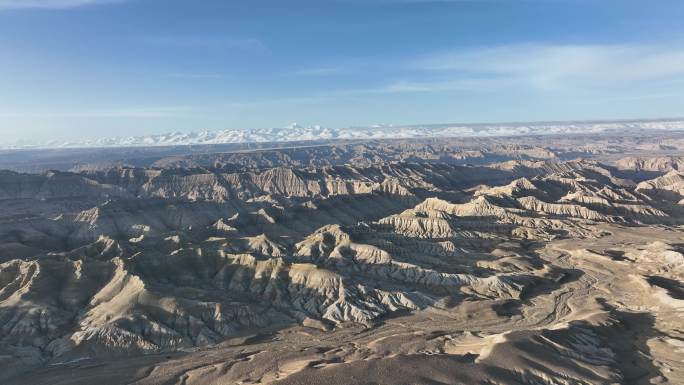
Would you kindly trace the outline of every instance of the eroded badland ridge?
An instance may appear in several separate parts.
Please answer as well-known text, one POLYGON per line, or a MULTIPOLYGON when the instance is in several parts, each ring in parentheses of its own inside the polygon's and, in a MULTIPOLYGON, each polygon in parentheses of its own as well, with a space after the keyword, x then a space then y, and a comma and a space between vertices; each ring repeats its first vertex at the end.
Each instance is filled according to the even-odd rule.
MULTIPOLYGON (((0 173, 0 382, 10 384, 534 384, 684 383, 684 133, 663 132, 617 136, 489 138, 357 142, 239 152, 167 153, 76 162, 65 153, 44 161, 61 169, 30 174, 14 171, 0 173)), ((14 169, 27 169, 29 162, 4 154, 14 169)))

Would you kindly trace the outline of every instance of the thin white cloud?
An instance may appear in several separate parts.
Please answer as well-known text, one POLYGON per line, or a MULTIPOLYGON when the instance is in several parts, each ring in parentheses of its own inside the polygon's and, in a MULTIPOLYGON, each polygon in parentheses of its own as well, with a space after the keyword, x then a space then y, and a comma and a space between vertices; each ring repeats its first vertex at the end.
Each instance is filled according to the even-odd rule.
POLYGON ((265 43, 259 39, 253 38, 216 37, 205 36, 155 36, 142 39, 144 43, 154 45, 190 48, 205 48, 220 49, 225 48, 245 50, 262 50, 266 48, 265 43))
POLYGON ((364 73, 370 71, 378 73, 395 73, 394 79, 386 79, 385 83, 366 88, 333 90, 326 92, 327 96, 349 96, 367 94, 421 93, 454 91, 473 92, 523 91, 556 92, 585 90, 596 92, 615 92, 635 87, 652 92, 660 92, 654 88, 684 83, 684 44, 672 43, 655 45, 639 44, 572 45, 554 44, 519 44, 435 52, 417 57, 398 60, 349 61, 339 68, 314 67, 289 74, 310 75, 333 73, 339 71, 364 73))
POLYGON ((642 101, 655 100, 662 100, 676 98, 681 96, 674 93, 646 94, 640 93, 636 95, 629 95, 608 97, 600 98, 580 99, 572 101, 575 104, 595 104, 599 103, 620 102, 642 101))
POLYGON ((315 67, 311 68, 306 68, 290 72, 289 75, 300 76, 324 76, 337 74, 345 72, 345 68, 341 67, 315 67))
POLYGON ((189 112, 193 111, 195 107, 189 106, 171 106, 167 107, 130 107, 99 109, 67 110, 32 110, 28 111, 22 110, 6 111, 0 111, 0 118, 160 118, 181 116, 189 112))
POLYGON ((101 5, 106 4, 122 2, 126 0, 0 0, 0 10, 15 9, 60 9, 75 8, 85 6, 101 5))
POLYGON ((536 45, 528 44, 503 46, 465 51, 437 53, 420 59, 413 63, 415 68, 424 71, 440 71, 450 74, 456 79, 480 78, 523 84, 539 89, 558 89, 591 86, 605 86, 628 85, 635 82, 675 79, 684 77, 684 47, 637 45, 536 45))
MULTIPOLYGON (((513 85, 513 82, 500 79, 474 78, 471 79, 466 78, 440 81, 413 81, 401 80, 379 87, 366 90, 366 93, 402 93, 425 92, 466 91, 474 91, 472 90, 486 91, 495 90, 504 86, 513 85)), ((364 93, 360 89, 357 93, 364 93)))
POLYGON ((220 79, 225 78, 225 74, 213 73, 206 73, 184 72, 169 72, 167 73, 162 73, 159 75, 166 78, 179 79, 220 79))
POLYGON ((390 5, 413 4, 421 4, 444 3, 452 3, 491 2, 496 2, 502 0, 332 0, 332 2, 339 3, 347 4, 366 5, 390 5))
MULTIPOLYGON (((211 102, 192 104, 148 106, 115 106, 99 108, 86 108, 80 109, 68 108, 4 109, 0 109, 0 119, 32 120, 37 119, 110 119, 114 120, 131 118, 150 119, 177 118, 218 116, 227 112, 255 109, 260 111, 265 107, 274 105, 315 103, 325 100, 330 100, 330 96, 322 95, 309 95, 307 96, 297 96, 278 98, 268 98, 229 100, 219 100, 211 102)), ((0 120, 0 129, 3 124, 0 120)))

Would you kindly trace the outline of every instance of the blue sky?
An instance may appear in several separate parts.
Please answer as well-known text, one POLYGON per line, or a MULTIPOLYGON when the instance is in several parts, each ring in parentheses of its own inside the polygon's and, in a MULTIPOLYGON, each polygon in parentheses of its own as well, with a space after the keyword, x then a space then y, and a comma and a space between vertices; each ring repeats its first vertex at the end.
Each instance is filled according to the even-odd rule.
POLYGON ((163 0, 0 0, 0 132, 3 143, 26 139, 64 139, 233 128, 280 127, 292 122, 338 127, 382 123, 398 124, 669 117, 684 117, 684 1, 576 0, 319 0, 315 1, 163 0))

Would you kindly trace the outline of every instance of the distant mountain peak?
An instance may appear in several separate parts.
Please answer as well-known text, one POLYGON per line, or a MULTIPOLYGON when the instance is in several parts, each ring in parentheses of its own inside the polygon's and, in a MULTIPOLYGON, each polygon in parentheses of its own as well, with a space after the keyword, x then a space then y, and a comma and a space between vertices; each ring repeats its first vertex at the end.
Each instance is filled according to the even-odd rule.
POLYGON ((684 130, 684 119, 661 119, 659 120, 602 121, 539 122, 527 123, 463 124, 441 124, 396 126, 380 124, 364 127, 331 128, 318 125, 304 127, 295 122, 280 128, 242 129, 230 129, 215 131, 204 131, 185 133, 177 131, 163 134, 64 141, 60 140, 32 141, 24 140, 6 144, 0 144, 0 149, 61 148, 125 147, 146 146, 167 146, 239 143, 287 142, 323 140, 399 139, 442 137, 480 137, 563 134, 585 134, 621 131, 668 130, 673 131, 684 130))

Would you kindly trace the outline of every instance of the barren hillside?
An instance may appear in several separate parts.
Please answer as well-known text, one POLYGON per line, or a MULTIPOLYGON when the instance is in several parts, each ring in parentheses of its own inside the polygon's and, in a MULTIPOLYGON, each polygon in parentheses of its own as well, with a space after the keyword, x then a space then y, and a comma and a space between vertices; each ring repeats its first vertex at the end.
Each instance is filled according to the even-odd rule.
POLYGON ((289 150, 167 159, 151 167, 103 166, 29 174, 3 170, 0 177, 0 357, 3 384, 133 383, 138 384, 416 384, 448 383, 529 384, 674 383, 684 382, 684 232, 684 182, 678 157, 647 157, 645 150, 633 149, 640 155, 607 164, 595 159, 572 159, 549 146, 493 145, 466 158, 491 157, 477 165, 455 163, 456 152, 449 144, 378 144, 308 150, 305 159, 289 150))

